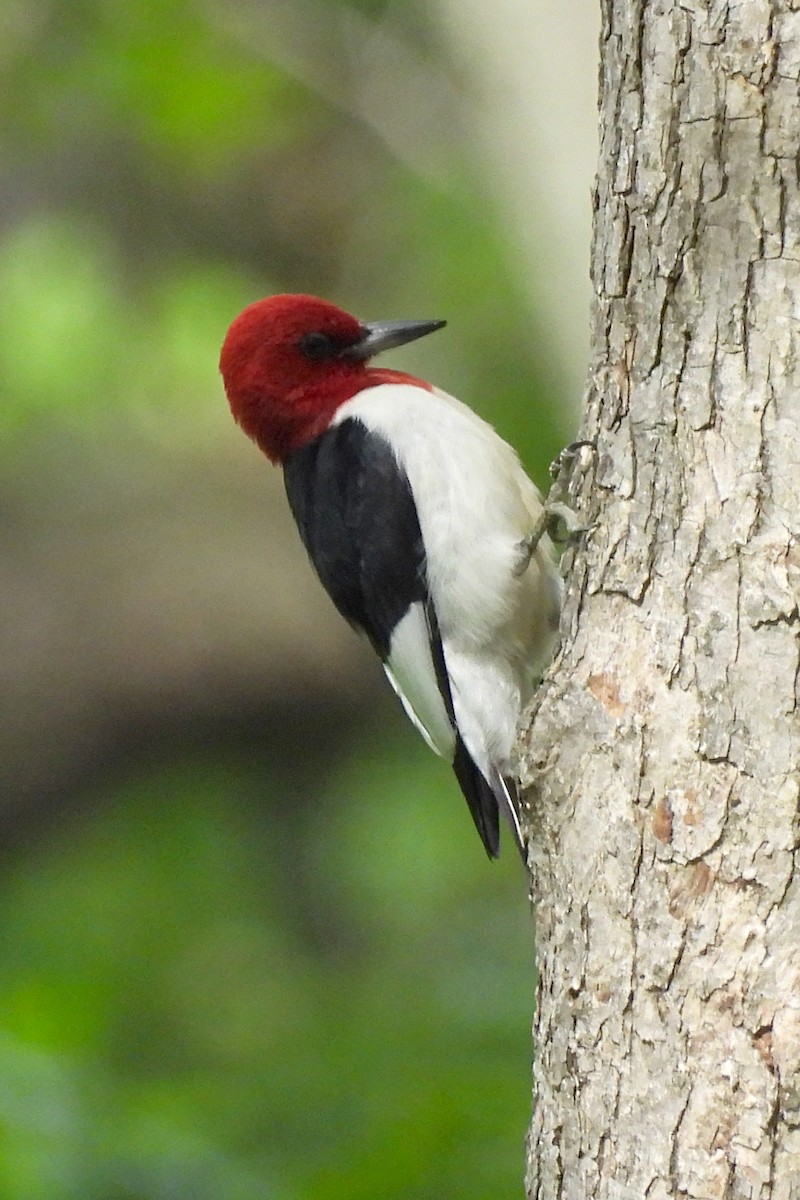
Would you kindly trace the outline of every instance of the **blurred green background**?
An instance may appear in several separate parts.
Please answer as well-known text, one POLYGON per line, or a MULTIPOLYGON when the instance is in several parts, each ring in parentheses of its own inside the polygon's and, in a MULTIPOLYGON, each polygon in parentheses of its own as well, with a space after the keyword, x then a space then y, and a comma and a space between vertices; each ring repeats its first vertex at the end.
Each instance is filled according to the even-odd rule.
POLYGON ((572 435, 585 358, 589 210, 596 68, 594 0, 388 1, 4 0, 0 54, 0 540, 0 1200, 315 1200, 519 1195, 528 1109, 534 939, 522 868, 508 840, 500 864, 488 865, 450 772, 410 729, 371 656, 336 616, 308 568, 286 510, 280 479, 230 421, 216 369, 226 325, 244 304, 272 291, 316 291, 368 318, 447 317, 447 330, 390 358, 466 399, 515 443, 540 484, 551 456, 572 435))

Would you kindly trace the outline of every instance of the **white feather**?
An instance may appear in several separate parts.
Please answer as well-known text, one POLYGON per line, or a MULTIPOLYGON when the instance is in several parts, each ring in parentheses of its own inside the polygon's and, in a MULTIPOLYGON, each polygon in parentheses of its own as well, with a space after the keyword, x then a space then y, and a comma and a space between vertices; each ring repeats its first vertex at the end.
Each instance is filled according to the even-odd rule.
POLYGON ((455 733, 439 688, 431 652, 429 630, 423 604, 418 602, 411 606, 392 634, 389 658, 384 664, 384 669, 408 716, 434 752, 451 760, 455 749, 455 733))

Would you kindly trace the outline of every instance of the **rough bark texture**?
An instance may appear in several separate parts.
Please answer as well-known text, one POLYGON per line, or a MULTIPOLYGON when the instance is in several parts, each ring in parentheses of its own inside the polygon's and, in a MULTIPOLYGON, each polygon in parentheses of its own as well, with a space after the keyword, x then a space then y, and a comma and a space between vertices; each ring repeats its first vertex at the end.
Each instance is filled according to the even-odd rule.
POLYGON ((574 484, 579 512, 598 524, 572 558, 561 651, 528 729, 522 770, 530 796, 531 856, 540 976, 535 1036, 535 1108, 529 1147, 528 1195, 542 1199, 800 1198, 800 947, 798 637, 800 486, 800 197, 798 186, 800 15, 798 0, 604 0, 601 42, 600 154, 592 267, 595 291, 592 364, 583 435, 597 441, 595 461, 574 484))

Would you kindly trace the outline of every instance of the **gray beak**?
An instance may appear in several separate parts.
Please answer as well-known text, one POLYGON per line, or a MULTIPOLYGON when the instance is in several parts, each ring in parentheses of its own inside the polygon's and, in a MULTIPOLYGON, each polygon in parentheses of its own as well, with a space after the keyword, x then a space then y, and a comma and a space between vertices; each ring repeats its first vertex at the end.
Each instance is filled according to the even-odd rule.
POLYGON ((343 352, 342 357, 358 361, 364 361, 383 351, 398 347, 415 340, 439 329, 447 324, 444 320, 401 320, 397 321, 383 321, 364 324, 365 335, 358 341, 343 352))

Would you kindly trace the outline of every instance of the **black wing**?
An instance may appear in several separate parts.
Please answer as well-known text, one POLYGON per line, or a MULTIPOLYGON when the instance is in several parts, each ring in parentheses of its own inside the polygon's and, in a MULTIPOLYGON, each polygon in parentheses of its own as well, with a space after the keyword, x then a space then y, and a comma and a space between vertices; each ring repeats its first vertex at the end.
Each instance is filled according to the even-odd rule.
POLYGON ((388 444, 358 421, 348 418, 288 458, 283 470, 288 500, 307 551, 321 581, 340 613, 350 624, 366 633, 382 661, 389 656, 392 632, 413 603, 427 600, 424 548, 411 489, 388 444))

